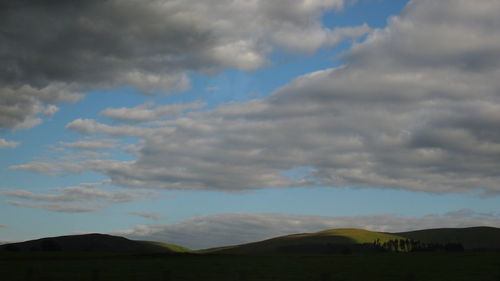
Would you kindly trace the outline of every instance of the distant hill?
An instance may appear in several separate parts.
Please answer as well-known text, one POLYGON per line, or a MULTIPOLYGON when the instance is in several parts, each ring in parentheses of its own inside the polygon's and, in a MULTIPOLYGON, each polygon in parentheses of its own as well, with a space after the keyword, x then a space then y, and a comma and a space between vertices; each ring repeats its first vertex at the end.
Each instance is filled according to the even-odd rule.
POLYGON ((266 254, 270 253, 287 254, 291 253, 298 254, 316 254, 366 252, 375 252, 391 248, 386 246, 386 241, 389 245, 396 242, 401 243, 415 241, 422 242, 421 245, 430 244, 461 244, 460 249, 471 250, 500 250, 500 228, 486 227, 472 227, 470 228, 451 228, 429 229, 396 233, 390 233, 370 231, 359 229, 334 229, 317 232, 288 235, 251 243, 207 249, 195 251, 176 245, 166 243, 150 241, 140 241, 130 240, 122 237, 103 234, 94 234, 74 235, 44 238, 22 242, 0 245, 0 250, 15 251, 62 251, 85 252, 117 252, 140 253, 182 253, 215 254, 266 254))
POLYGON ((500 250, 500 228, 488 227, 471 227, 469 228, 447 228, 429 229, 406 232, 394 233, 395 234, 410 239, 421 241, 427 243, 438 243, 442 244, 449 243, 461 243, 466 250, 500 250))
POLYGON ((82 235, 74 235, 54 237, 44 238, 40 239, 2 245, 0 246, 0 250, 19 251, 72 251, 76 252, 80 251, 87 252, 126 252, 149 253, 173 253, 176 252, 167 247, 139 241, 130 240, 122 237, 103 234, 86 234, 82 235))
POLYGON ((378 239, 382 243, 391 240, 405 239, 406 238, 393 234, 369 231, 360 229, 334 229, 332 230, 327 230, 314 233, 308 233, 288 235, 257 242, 239 245, 207 249, 198 251, 200 253, 237 254, 279 253, 340 253, 344 251, 367 252, 372 252, 378 250, 373 246, 373 242, 378 239))
POLYGON ((491 227, 473 227, 471 228, 453 228, 431 229, 397 233, 390 233, 369 231, 360 229, 339 229, 327 230, 314 233, 308 233, 288 235, 251 243, 222 247, 201 250, 197 253, 228 254, 248 254, 271 253, 341 253, 347 250, 349 252, 369 252, 380 251, 381 249, 372 243, 377 240, 379 246, 391 240, 414 240, 426 243, 440 244, 445 245, 449 243, 461 244, 465 250, 500 250, 500 229, 491 227))

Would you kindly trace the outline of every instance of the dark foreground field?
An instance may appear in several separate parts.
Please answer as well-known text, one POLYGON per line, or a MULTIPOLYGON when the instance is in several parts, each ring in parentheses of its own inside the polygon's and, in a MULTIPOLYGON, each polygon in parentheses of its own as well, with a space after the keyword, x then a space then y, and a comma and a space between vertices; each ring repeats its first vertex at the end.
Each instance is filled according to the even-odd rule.
POLYGON ((180 280, 211 281, 235 280, 233 281, 282 280, 290 281, 295 280, 317 281, 336 280, 404 281, 408 280, 443 281, 500 281, 500 253, 471 252, 451 253, 442 252, 422 253, 391 253, 336 255, 249 255, 245 256, 221 255, 146 255, 81 253, 49 253, 43 252, 21 253, 5 253, 0 253, 0 280, 5 281, 27 280, 40 281, 115 281, 139 280, 148 281, 175 281, 180 280))

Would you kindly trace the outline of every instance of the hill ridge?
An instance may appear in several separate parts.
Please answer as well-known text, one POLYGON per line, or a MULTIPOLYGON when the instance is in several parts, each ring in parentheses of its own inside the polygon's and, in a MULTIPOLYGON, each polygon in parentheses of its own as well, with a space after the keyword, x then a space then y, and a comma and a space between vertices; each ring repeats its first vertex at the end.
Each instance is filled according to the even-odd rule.
POLYGON ((300 233, 285 235, 248 243, 204 249, 197 251, 201 253, 236 254, 263 253, 298 252, 339 252, 347 246, 359 251, 373 251, 377 249, 373 244, 376 240, 380 245, 391 240, 415 240, 423 243, 436 244, 456 243, 463 244, 464 249, 469 250, 495 249, 500 249, 500 228, 485 226, 475 226, 477 227, 454 228, 444 228, 422 229, 413 231, 401 232, 381 232, 355 228, 342 228, 330 229, 308 233, 300 233))
POLYGON ((94 252, 123 252, 158 253, 174 253, 174 251, 164 247, 143 242, 132 240, 124 237, 98 233, 85 233, 87 234, 66 235, 50 237, 47 237, 19 242, 0 245, 0 250, 17 251, 71 251, 94 252))

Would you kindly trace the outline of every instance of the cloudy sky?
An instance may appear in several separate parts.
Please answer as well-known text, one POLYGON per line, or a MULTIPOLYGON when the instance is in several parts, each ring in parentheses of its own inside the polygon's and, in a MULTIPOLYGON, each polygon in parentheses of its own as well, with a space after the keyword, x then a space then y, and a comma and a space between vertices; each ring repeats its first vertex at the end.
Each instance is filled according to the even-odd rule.
POLYGON ((383 231, 400 231, 423 228, 488 225, 500 227, 500 2, 495 0, 271 0, 108 0, 104 1, 22 0, 0 5, 0 242, 76 233, 103 232, 174 243, 199 248, 254 241, 278 235, 343 227, 354 227, 383 231))

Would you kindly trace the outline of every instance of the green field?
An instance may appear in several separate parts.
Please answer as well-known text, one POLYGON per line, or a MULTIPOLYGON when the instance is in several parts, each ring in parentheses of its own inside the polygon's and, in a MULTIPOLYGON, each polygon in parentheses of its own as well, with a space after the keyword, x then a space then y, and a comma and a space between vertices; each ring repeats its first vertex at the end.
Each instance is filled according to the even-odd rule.
POLYGON ((418 253, 391 253, 336 255, 182 255, 152 254, 148 255, 56 252, 52 253, 42 252, 8 253, 0 253, 0 280, 11 281, 63 281, 67 280, 76 281, 133 281, 173 281, 178 280, 207 281, 216 281, 231 280, 235 281, 282 280, 291 281, 295 280, 316 281, 339 280, 402 281, 409 280, 436 281, 500 281, 500 253, 488 252, 472 252, 452 253, 440 252, 418 253))
POLYGON ((146 243, 155 245, 160 246, 177 253, 187 253, 194 252, 190 249, 186 248, 179 245, 172 244, 168 243, 152 241, 138 241, 140 242, 144 242, 146 243))

